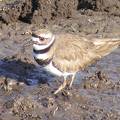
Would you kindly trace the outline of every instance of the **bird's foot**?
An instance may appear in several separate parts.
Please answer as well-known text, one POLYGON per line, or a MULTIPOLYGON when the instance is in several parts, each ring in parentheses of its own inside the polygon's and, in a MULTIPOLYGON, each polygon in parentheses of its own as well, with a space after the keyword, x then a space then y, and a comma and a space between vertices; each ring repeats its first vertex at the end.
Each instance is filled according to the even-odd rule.
POLYGON ((61 93, 65 94, 69 95, 70 93, 67 91, 72 89, 72 86, 66 85, 65 87, 61 87, 61 86, 54 92, 54 96, 55 95, 60 92, 63 92, 61 93), (67 87, 66 88, 66 89, 63 88, 67 87))
POLYGON ((67 82, 68 81, 64 80, 63 84, 60 85, 58 89, 54 92, 54 96, 55 95, 61 91, 66 87, 67 83, 67 82))
POLYGON ((54 95, 58 94, 59 92, 63 90, 63 88, 59 87, 54 93, 54 95))
POLYGON ((62 94, 67 97, 70 96, 72 96, 72 94, 67 90, 63 90, 62 94))

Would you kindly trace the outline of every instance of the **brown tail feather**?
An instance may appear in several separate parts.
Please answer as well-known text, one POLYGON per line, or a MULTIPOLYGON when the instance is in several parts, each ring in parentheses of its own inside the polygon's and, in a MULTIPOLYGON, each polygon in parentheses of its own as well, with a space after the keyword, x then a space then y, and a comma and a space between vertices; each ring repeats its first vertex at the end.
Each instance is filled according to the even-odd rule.
POLYGON ((94 46, 96 46, 94 50, 96 54, 97 54, 101 57, 108 55, 110 53, 120 45, 120 39, 96 39, 96 41, 95 39, 93 43, 96 45, 94 46))

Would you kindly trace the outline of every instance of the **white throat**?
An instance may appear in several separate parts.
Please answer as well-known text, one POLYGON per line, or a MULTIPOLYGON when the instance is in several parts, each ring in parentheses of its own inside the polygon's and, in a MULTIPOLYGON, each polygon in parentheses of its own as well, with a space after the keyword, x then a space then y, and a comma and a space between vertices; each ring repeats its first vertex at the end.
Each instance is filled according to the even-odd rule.
MULTIPOLYGON (((54 42, 55 38, 54 34, 52 37, 53 38, 49 38, 52 40, 50 40, 49 44, 45 45, 41 45, 33 44, 33 48, 36 50, 42 50, 47 48, 54 42)), ((32 40, 35 41, 39 41, 39 38, 33 37, 32 36, 32 40)))

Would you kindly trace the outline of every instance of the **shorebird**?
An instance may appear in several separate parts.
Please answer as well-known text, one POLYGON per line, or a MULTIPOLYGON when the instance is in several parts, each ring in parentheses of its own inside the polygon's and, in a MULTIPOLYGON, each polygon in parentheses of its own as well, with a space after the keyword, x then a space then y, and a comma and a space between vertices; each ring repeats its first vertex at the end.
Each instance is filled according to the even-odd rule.
POLYGON ((56 94, 62 90, 68 85, 71 87, 73 82, 75 78, 75 74, 80 70, 84 69, 87 66, 91 64, 95 61, 109 54, 110 53, 120 45, 120 39, 104 38, 103 39, 97 38, 90 39, 83 37, 81 37, 78 35, 68 33, 64 33, 56 34, 53 33, 47 29, 41 29, 32 33, 33 49, 33 56, 36 62, 45 69, 50 72, 58 76, 62 76, 64 77, 64 81, 54 93, 55 94, 56 94), (67 78, 70 74, 72 77, 71 81, 68 81, 67 78))

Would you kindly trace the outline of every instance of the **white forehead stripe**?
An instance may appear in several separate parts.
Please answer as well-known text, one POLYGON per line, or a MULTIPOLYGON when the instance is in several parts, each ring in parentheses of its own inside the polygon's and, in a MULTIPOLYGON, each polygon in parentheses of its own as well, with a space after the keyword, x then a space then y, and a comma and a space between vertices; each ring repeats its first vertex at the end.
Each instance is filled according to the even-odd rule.
POLYGON ((52 37, 52 33, 48 33, 46 34, 41 34, 38 36, 45 38, 51 38, 52 37))

